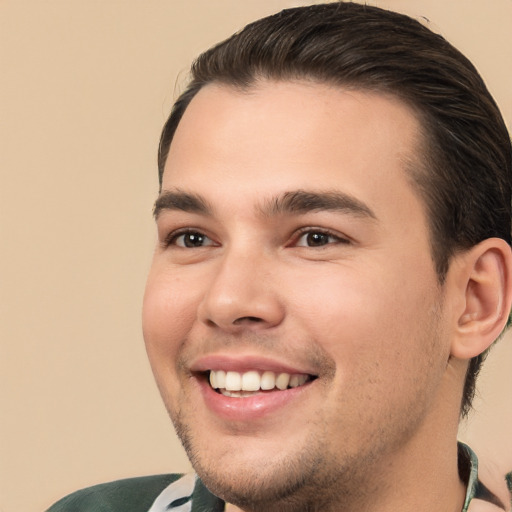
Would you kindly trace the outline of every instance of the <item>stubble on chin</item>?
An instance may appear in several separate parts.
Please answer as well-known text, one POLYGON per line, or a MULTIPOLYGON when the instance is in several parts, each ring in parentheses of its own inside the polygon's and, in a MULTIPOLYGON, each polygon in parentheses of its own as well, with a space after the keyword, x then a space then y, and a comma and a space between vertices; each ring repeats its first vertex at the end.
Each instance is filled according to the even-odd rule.
MULTIPOLYGON (((243 439, 240 439, 240 450, 227 449, 222 453, 217 452, 216 460, 211 460, 197 441, 191 428, 181 414, 175 414, 173 418, 174 426, 194 469, 206 487, 215 495, 247 512, 310 512, 322 510, 324 512, 346 510, 339 504, 345 500, 348 503, 360 500, 366 493, 359 480, 357 468, 366 467, 365 473, 371 465, 372 456, 368 454, 368 461, 362 455, 355 461, 349 457, 336 461, 337 457, 333 455, 328 458, 322 455, 329 444, 327 436, 310 435, 311 439, 306 439, 303 446, 291 455, 268 454, 268 458, 257 461, 237 461, 233 459, 237 455, 243 456, 243 439), (357 489, 358 496, 352 496, 353 489, 357 489)), ((327 428, 319 428, 320 432, 325 432, 327 428)), ((216 439, 212 436, 211 443, 215 443, 216 439)))
MULTIPOLYGON (((232 442, 221 449, 215 436, 208 437, 206 429, 198 431, 188 417, 189 409, 183 409, 171 415, 177 433, 186 451, 193 468, 206 486, 213 494, 247 512, 307 512, 311 511, 334 512, 361 510, 383 490, 386 470, 382 463, 411 436, 418 426, 414 421, 396 428, 391 432, 388 424, 368 433, 366 439, 358 439, 355 447, 347 437, 345 445, 338 443, 336 451, 328 434, 331 418, 322 416, 309 423, 310 431, 301 444, 289 453, 268 453, 256 460, 244 457, 244 435, 232 436, 232 442), (209 453, 208 446, 214 447, 215 455, 209 453)), ((415 417, 419 411, 412 409, 406 416, 415 417)))

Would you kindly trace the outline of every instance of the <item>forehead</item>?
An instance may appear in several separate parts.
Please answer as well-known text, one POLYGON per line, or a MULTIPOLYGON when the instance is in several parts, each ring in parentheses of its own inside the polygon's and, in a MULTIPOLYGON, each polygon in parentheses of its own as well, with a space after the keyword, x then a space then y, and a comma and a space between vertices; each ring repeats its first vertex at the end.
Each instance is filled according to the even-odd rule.
POLYGON ((216 191, 225 195, 231 192, 246 197, 257 194, 260 198, 299 189, 338 189, 355 197, 363 197, 365 202, 392 200, 403 192, 409 196, 415 195, 408 177, 408 168, 414 167, 419 151, 420 125, 412 109, 395 97, 378 93, 346 89, 307 81, 289 82, 262 81, 242 91, 226 85, 210 84, 200 90, 187 109, 177 129, 169 151, 163 178, 163 189, 184 188, 188 191, 216 191))

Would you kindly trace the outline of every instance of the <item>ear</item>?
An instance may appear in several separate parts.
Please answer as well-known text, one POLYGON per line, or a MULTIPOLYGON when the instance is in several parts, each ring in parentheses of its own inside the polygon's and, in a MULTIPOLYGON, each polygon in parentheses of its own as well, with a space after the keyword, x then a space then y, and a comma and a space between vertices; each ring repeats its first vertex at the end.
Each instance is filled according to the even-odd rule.
POLYGON ((484 352, 498 337, 507 323, 512 301, 512 252, 510 247, 503 239, 491 238, 483 241, 469 250, 455 256, 449 272, 453 270, 455 275, 449 276, 454 284, 460 299, 455 318, 455 334, 452 340, 451 349, 451 355, 457 358, 468 360, 484 352))

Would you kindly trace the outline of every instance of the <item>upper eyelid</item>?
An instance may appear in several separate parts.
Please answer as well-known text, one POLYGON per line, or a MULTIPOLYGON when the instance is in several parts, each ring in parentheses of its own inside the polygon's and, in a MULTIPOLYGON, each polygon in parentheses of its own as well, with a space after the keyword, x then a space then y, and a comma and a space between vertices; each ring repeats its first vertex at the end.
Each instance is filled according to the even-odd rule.
POLYGON ((180 228, 172 230, 166 234, 163 238, 161 243, 165 246, 175 245, 177 244, 173 244, 179 237, 188 234, 196 234, 201 235, 215 243, 212 237, 207 234, 202 230, 195 228, 186 227, 184 228, 180 228))
MULTIPOLYGON (((289 236, 285 245, 289 245, 295 243, 304 235, 310 233, 321 233, 347 243, 355 243, 355 240, 351 237, 340 231, 324 227, 312 225, 307 225, 294 230, 289 236)), ((161 237, 161 244, 165 246, 171 245, 173 241, 179 237, 188 233, 196 233, 204 236, 216 244, 220 243, 210 234, 208 229, 201 228, 193 226, 187 225, 173 229, 165 230, 165 235, 161 237)))
POLYGON ((299 239, 305 234, 314 233, 321 233, 346 242, 354 243, 354 240, 349 236, 345 234, 328 228, 317 227, 311 226, 313 227, 308 227, 300 228, 292 238, 299 239))

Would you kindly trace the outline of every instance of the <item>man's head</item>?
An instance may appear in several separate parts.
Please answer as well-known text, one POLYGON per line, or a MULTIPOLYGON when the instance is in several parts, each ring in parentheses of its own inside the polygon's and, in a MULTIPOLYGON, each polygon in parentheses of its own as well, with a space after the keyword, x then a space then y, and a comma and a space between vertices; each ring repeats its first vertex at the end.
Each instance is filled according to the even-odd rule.
MULTIPOLYGON (((205 84, 216 82, 247 90, 261 79, 284 80, 303 78, 351 89, 388 93, 402 100, 416 112, 422 128, 421 155, 409 169, 411 177, 426 206, 430 225, 431 249, 440 281, 444 280, 451 256, 457 251, 466 249, 487 238, 498 237, 511 243, 512 154, 508 132, 495 102, 472 64, 457 50, 442 38, 406 16, 372 7, 344 2, 287 10, 249 25, 245 29, 201 55, 192 68, 192 81, 178 100, 163 130, 159 152, 159 173, 161 181, 169 148, 176 128, 190 101, 205 84)), ((484 358, 482 354, 470 362, 461 410, 463 415, 468 413, 474 393, 476 377, 484 358)))
POLYGON ((159 240, 145 298, 144 329, 149 355, 162 395, 196 469, 214 491, 243 505, 282 499, 292 507, 315 489, 328 495, 341 481, 358 486, 372 466, 383 468, 383 459, 395 453, 395 465, 407 454, 426 455, 435 429, 455 425, 467 359, 473 359, 464 389, 463 412, 469 407, 481 355, 502 329, 509 306, 510 226, 510 140, 497 109, 472 65, 442 39, 408 18, 365 6, 341 3, 290 10, 255 23, 201 56, 194 65, 191 84, 177 102, 162 134, 159 163, 162 192, 156 204, 159 240))

